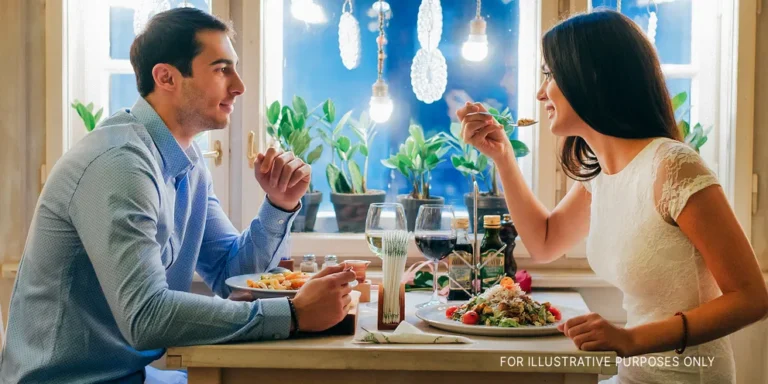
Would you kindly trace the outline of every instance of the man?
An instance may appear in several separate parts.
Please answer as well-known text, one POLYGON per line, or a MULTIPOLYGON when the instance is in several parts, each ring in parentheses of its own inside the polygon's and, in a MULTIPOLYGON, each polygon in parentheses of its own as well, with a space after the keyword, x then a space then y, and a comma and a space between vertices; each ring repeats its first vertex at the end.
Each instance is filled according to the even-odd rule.
POLYGON ((0 360, 0 381, 7 383, 32 382, 144 382, 145 366, 162 355, 168 346, 286 338, 294 331, 321 331, 341 321, 355 274, 340 267, 321 272, 301 289, 291 303, 285 298, 240 302, 188 293, 195 270, 219 297, 229 297, 230 291, 224 282, 227 277, 273 269, 287 250, 289 228, 310 181, 310 167, 291 154, 271 149, 257 156, 254 175, 268 196, 259 214, 244 233, 238 233, 222 211, 199 148, 193 140, 197 133, 227 127, 236 97, 246 90, 235 68, 237 57, 231 43, 229 26, 214 17, 193 8, 179 8, 156 15, 133 43, 130 55, 141 97, 131 109, 116 113, 64 155, 54 167, 39 200, 11 300, 7 338, 0 360))

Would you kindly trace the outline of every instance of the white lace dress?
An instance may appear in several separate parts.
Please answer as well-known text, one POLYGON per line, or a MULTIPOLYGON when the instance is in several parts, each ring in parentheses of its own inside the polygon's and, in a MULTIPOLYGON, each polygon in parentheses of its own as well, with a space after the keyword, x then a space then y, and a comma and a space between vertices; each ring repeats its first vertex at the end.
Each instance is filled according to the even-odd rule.
MULTIPOLYGON (((623 307, 627 313, 627 328, 671 317, 677 312, 690 310, 721 295, 721 291, 699 252, 674 222, 690 196, 708 186, 719 183, 714 174, 703 162, 696 152, 683 143, 664 138, 651 141, 621 172, 611 175, 601 174, 583 185, 592 193, 590 230, 587 241, 587 254, 590 265, 597 275, 619 288, 623 293, 623 307)), ((619 374, 607 382, 626 384, 643 383, 727 384, 735 382, 735 369, 732 350, 728 338, 723 338, 696 346, 688 346, 681 356, 672 351, 645 355, 654 361, 643 364, 637 359, 624 359, 619 363, 619 374)))

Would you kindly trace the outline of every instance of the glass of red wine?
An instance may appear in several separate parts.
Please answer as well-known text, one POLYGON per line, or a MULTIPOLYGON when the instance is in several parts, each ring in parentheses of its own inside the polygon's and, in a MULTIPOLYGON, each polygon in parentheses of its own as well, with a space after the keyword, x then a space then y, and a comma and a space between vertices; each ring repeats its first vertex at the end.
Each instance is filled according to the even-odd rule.
POLYGON ((433 279, 433 294, 430 301, 417 305, 417 309, 438 304, 441 304, 438 297, 439 286, 438 285, 438 272, 439 262, 447 257, 453 250, 456 244, 457 238, 457 234, 455 228, 451 225, 454 218, 454 211, 452 205, 422 205, 419 209, 415 226, 415 241, 422 254, 429 260, 434 262, 433 279))

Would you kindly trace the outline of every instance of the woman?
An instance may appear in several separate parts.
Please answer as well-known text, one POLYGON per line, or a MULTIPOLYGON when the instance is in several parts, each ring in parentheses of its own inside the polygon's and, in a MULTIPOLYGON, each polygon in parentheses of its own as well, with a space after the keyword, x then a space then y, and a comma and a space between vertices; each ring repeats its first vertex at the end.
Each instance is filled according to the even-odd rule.
POLYGON ((641 31, 631 20, 616 12, 602 11, 573 17, 548 30, 543 39, 544 81, 536 97, 546 106, 553 134, 565 137, 559 162, 570 177, 579 180, 552 212, 547 211, 527 186, 502 128, 488 115, 468 113, 485 110, 481 105, 468 103, 456 113, 462 122, 462 138, 497 163, 510 213, 534 262, 544 263, 553 261, 586 236, 588 261, 596 274, 622 289, 628 321, 625 328, 616 327, 595 313, 570 319, 559 328, 582 350, 613 350, 623 357, 649 354, 660 364, 619 364, 619 375, 611 379, 623 383, 735 383, 733 352, 725 336, 765 317, 768 312, 768 293, 751 247, 715 177, 695 151, 680 141, 669 96, 656 53, 641 31), (712 362, 710 368, 686 364, 688 356, 696 356, 712 362))

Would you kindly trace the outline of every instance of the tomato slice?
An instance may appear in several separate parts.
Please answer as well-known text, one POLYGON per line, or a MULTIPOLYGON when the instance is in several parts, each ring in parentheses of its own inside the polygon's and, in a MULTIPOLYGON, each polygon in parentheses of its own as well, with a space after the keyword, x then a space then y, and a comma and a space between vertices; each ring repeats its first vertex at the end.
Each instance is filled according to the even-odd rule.
POLYGON ((555 307, 550 305, 550 306, 548 309, 549 312, 554 316, 556 321, 557 321, 561 320, 562 316, 560 311, 556 308, 555 307))
POLYGON ((450 319, 458 309, 458 307, 456 306, 452 306, 447 308, 445 313, 446 317, 450 319))

